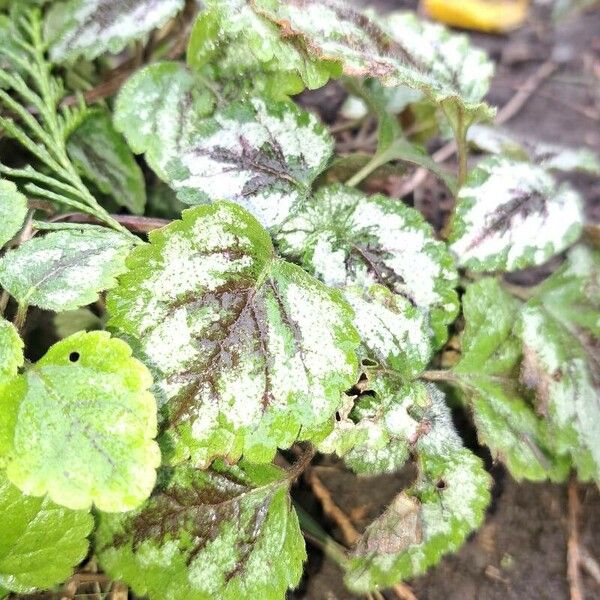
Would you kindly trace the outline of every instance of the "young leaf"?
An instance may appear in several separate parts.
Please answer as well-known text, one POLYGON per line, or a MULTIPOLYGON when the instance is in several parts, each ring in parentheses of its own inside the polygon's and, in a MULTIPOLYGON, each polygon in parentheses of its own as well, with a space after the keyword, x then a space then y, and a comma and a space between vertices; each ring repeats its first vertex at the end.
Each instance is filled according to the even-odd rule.
POLYGON ((343 409, 339 410, 333 432, 319 444, 319 451, 327 453, 334 453, 343 458, 346 465, 356 473, 370 475, 395 472, 401 468, 409 457, 410 450, 422 433, 421 422, 411 415, 419 412, 429 404, 426 389, 421 385, 403 384, 399 377, 391 373, 378 372, 374 368, 374 374, 369 373, 362 392, 355 398, 349 397, 343 409))
POLYGON ((80 331, 89 331, 102 329, 103 319, 99 317, 88 308, 78 309, 62 312, 55 315, 53 320, 57 336, 62 339, 80 331))
POLYGON ((323 86, 332 74, 339 74, 339 69, 318 59, 308 57, 291 41, 281 37, 277 26, 255 13, 246 0, 209 0, 204 3, 205 8, 198 17, 191 33, 187 51, 187 61, 191 68, 198 70, 209 69, 211 75, 224 85, 226 95, 229 88, 239 98, 244 91, 263 92, 270 96, 282 99, 284 96, 301 92, 304 86, 313 89, 323 86))
POLYGON ((469 534, 481 524, 490 498, 489 488, 491 479, 484 469, 480 459, 464 447, 454 427, 442 393, 429 384, 424 392, 428 397, 427 406, 423 407, 422 417, 427 432, 419 438, 415 446, 419 475, 414 485, 395 499, 387 510, 368 527, 356 545, 348 565, 345 580, 352 591, 363 592, 388 587, 402 580, 422 573, 429 567, 439 561, 444 554, 455 551, 462 545, 469 534))
POLYGON ((404 377, 409 379, 422 372, 432 356, 431 331, 427 317, 405 297, 391 292, 384 286, 376 284, 367 289, 356 286, 347 287, 343 291, 344 297, 354 310, 355 314, 354 324, 362 340, 368 359, 391 368, 404 377))
POLYGON ((123 515, 101 515, 96 539, 100 562, 112 578, 125 580, 139 596, 147 596, 152 600, 165 600, 176 598, 195 600, 254 598, 277 600, 283 598, 288 588, 296 586, 299 582, 306 553, 296 514, 292 508, 288 492, 289 482, 278 468, 269 465, 226 467, 216 464, 210 471, 200 471, 187 466, 179 466, 164 476, 153 496, 140 510, 123 515))
POLYGON ((585 349, 578 341, 562 324, 551 317, 536 302, 531 302, 522 312, 519 331, 524 345, 524 361, 521 378, 524 385, 534 391, 538 412, 549 416, 557 447, 563 453, 570 453, 581 480, 591 479, 600 481, 600 409, 598 405, 597 367, 587 355, 585 349))
POLYGON ((152 382, 150 374, 142 364, 131 357, 131 349, 123 341, 112 338, 105 332, 81 332, 54 344, 42 359, 27 369, 2 400, 4 417, 0 423, 0 449, 8 447, 6 473, 10 481, 27 494, 38 496, 46 494, 55 502, 72 509, 84 509, 95 503, 98 508, 108 511, 122 511, 134 508, 146 499, 154 486, 156 469, 161 461, 158 446, 152 439, 156 434, 156 405, 153 396, 147 391, 152 382))
POLYGON ((214 105, 214 97, 211 91, 201 83, 200 79, 182 64, 174 62, 164 62, 149 65, 139 70, 123 85, 116 99, 114 118, 115 128, 124 135, 134 153, 146 153, 146 160, 162 179, 167 179, 163 168, 177 153, 198 128, 204 117, 212 113, 214 105))
POLYGON ((119 206, 123 206, 135 214, 143 214, 146 201, 145 183, 142 171, 128 147, 124 138, 114 128, 109 114, 103 111, 92 111, 69 137, 67 148, 69 156, 83 177, 94 183, 101 192, 111 196, 119 206))
POLYGON ((309 194, 311 184, 330 159, 333 149, 333 141, 326 129, 315 116, 298 108, 291 102, 273 102, 253 97, 250 101, 230 104, 199 124, 188 144, 182 146, 166 168, 167 182, 177 190, 182 201, 191 204, 203 203, 212 200, 225 199, 239 203, 256 216, 265 227, 279 226, 289 215, 299 202, 309 194))
POLYGON ((121 234, 101 227, 79 230, 68 229, 54 232, 29 240, 16 249, 8 252, 0 260, 0 284, 22 305, 34 305, 47 310, 60 311, 74 309, 95 301, 101 291, 108 289, 116 283, 115 278, 125 270, 124 260, 131 248, 131 240, 121 234))
POLYGON ((460 191, 449 240, 461 266, 476 271, 510 271, 541 264, 576 241, 581 231, 583 217, 580 199, 577 193, 565 184, 560 185, 542 168, 500 157, 490 157, 482 161, 471 173, 465 185, 460 191))
POLYGON ((487 90, 494 66, 483 52, 471 48, 466 37, 451 34, 441 26, 423 23, 411 14, 395 13, 380 19, 371 14, 357 12, 342 2, 315 0, 252 0, 256 11, 279 26, 283 38, 298 38, 308 56, 339 63, 345 75, 356 77, 375 77, 388 87, 402 85, 422 92, 433 101, 442 105, 453 120, 460 110, 469 114, 469 120, 489 117, 494 113, 481 101, 487 90))
POLYGON ((71 575, 74 567, 86 556, 88 549, 87 537, 93 528, 93 518, 88 512, 70 510, 55 504, 46 497, 38 497, 26 496, 10 483, 3 472, 0 472, 0 596, 3 588, 21 594, 31 593, 38 589, 47 589, 61 582, 71 575))
POLYGON ((216 457, 223 456, 232 462, 244 454, 249 461, 270 462, 278 447, 287 448, 298 439, 308 439, 329 422, 342 402, 341 393, 356 383, 358 366, 355 351, 359 340, 352 324, 353 313, 338 291, 328 289, 297 266, 276 258, 269 235, 249 213, 233 203, 217 203, 184 211, 183 219, 150 234, 150 244, 134 250, 127 262, 129 269, 108 298, 109 324, 134 342, 145 362, 154 370, 157 394, 165 416, 165 447, 173 445, 174 461, 191 455, 196 464, 207 465, 216 457))
POLYGON ((520 304, 504 290, 496 280, 484 279, 469 286, 463 298, 463 312, 465 324, 461 347, 462 351, 461 359, 452 372, 457 375, 464 398, 472 411, 479 441, 488 447, 493 457, 502 461, 516 480, 525 479, 536 481, 549 479, 561 481, 568 475, 570 464, 567 458, 558 456, 546 422, 534 413, 533 408, 524 396, 518 380, 522 355, 521 343, 513 333, 514 324, 518 319, 520 304))
POLYGON ((0 248, 13 238, 19 231, 24 223, 27 212, 27 200, 25 196, 17 191, 16 185, 12 182, 0 179, 0 248))
POLYGON ((320 188, 283 227, 278 238, 282 250, 296 259, 328 285, 339 287, 357 285, 367 289, 374 284, 383 285, 429 315, 435 346, 442 344, 446 338, 446 327, 458 314, 458 299, 455 291, 457 275, 453 260, 443 243, 435 240, 433 232, 419 212, 383 195, 367 196, 361 192, 341 185, 320 188))
POLYGON ((45 28, 45 37, 50 43, 50 56, 53 61, 61 63, 71 61, 82 55, 88 60, 92 60, 104 52, 119 53, 128 43, 143 38, 153 30, 162 26, 183 8, 184 0, 67 0, 53 4, 46 17, 45 28))
POLYGON ((17 330, 11 323, 0 317, 0 381, 5 377, 12 377, 23 364, 24 360, 23 351, 24 344, 17 330))

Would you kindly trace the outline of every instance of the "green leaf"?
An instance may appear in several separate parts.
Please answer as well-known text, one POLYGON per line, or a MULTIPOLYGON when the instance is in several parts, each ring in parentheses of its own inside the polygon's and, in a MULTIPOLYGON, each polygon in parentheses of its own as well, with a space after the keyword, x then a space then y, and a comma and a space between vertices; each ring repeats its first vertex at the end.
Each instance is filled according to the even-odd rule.
POLYGON ((364 593, 371 590, 388 587, 400 581, 422 573, 428 568, 439 561, 444 554, 455 551, 463 544, 469 534, 481 525, 490 497, 489 490, 491 479, 483 467, 481 460, 464 447, 453 426, 451 416, 441 392, 431 385, 426 385, 424 393, 428 398, 427 406, 423 408, 422 417, 427 432, 419 438, 415 446, 419 475, 414 485, 395 499, 384 513, 369 526, 358 541, 348 563, 345 582, 354 591, 364 593))
POLYGON ((510 271, 541 264, 576 241, 581 232, 583 217, 580 196, 566 184, 560 185, 542 168, 500 157, 490 157, 482 161, 471 173, 465 185, 460 191, 449 240, 452 249, 458 258, 459 265, 474 271, 510 271))
POLYGON ((116 99, 114 115, 115 129, 123 134, 134 153, 145 153, 147 162, 162 179, 167 179, 163 168, 177 153, 180 147, 189 140, 198 128, 204 117, 212 113, 214 105, 214 96, 197 76, 180 63, 172 62, 164 62, 149 65, 137 71, 122 87, 116 99))
POLYGON ((455 291, 457 275, 453 260, 443 243, 435 240, 432 229, 419 212, 406 206, 402 202, 380 195, 368 196, 349 187, 335 185, 319 189, 316 194, 302 205, 300 211, 286 222, 278 237, 281 250, 296 259, 328 285, 338 287, 357 285, 366 289, 376 283, 386 286, 393 293, 404 297, 412 304, 429 315, 435 346, 442 344, 447 336, 446 327, 458 314, 458 299, 455 291))
POLYGON ((22 305, 33 305, 58 312, 77 308, 95 301, 101 291, 109 289, 116 283, 115 278, 125 270, 124 260, 131 248, 131 239, 119 233, 101 227, 93 228, 82 230, 66 229, 28 240, 15 250, 8 251, 0 261, 0 284, 22 305))
POLYGON ((522 384, 533 391, 538 412, 547 417, 557 448, 561 453, 570 454, 582 480, 589 479, 600 481, 600 408, 597 401, 600 372, 597 357, 597 333, 600 320, 600 295, 598 291, 598 279, 600 272, 599 253, 575 248, 565 266, 538 288, 536 297, 529 301, 522 311, 518 331, 524 346, 524 357, 521 375, 522 384))
POLYGON ((0 381, 5 377, 10 377, 16 374, 18 369, 24 364, 23 350, 24 344, 17 330, 11 323, 0 317, 0 381))
POLYGON ((309 439, 329 423, 342 402, 341 393, 357 382, 357 335, 352 324, 353 313, 338 291, 328 289, 297 266, 276 258, 269 235, 249 213, 233 203, 217 203, 184 211, 183 219, 150 234, 150 244, 134 250, 127 262, 129 269, 108 298, 109 324, 133 342, 144 362, 154 370, 157 396, 163 408, 166 431, 164 448, 173 445, 174 461, 191 455, 196 464, 207 465, 217 456, 225 456, 231 463, 244 454, 249 461, 270 462, 277 448, 288 448, 298 439, 309 439))
POLYGON ((371 13, 359 13, 341 2, 312 0, 302 2, 290 1, 254 0, 253 4, 258 13, 278 25, 284 39, 295 36, 309 57, 337 62, 345 74, 354 77, 375 77, 386 86, 402 85, 422 92, 434 102, 442 105, 451 120, 455 120, 458 111, 469 113, 469 120, 488 118, 494 114, 481 100, 487 92, 494 65, 483 52, 472 48, 466 37, 451 34, 442 26, 425 23, 408 13, 392 13, 378 19, 371 13))
POLYGON ((0 248, 13 238, 20 230, 24 222, 27 215, 27 200, 25 196, 17 191, 16 185, 12 182, 0 179, 0 248))
POLYGON ((158 446, 152 439, 156 434, 156 405, 153 396, 147 391, 153 380, 144 365, 131 357, 131 349, 123 341, 112 338, 105 332, 81 332, 54 344, 42 359, 26 370, 2 400, 4 417, 0 421, 0 449, 8 448, 6 472, 9 480, 27 494, 38 496, 46 494, 55 502, 72 509, 88 508, 94 502, 99 509, 109 511, 123 511, 136 507, 148 497, 155 483, 155 470, 161 461, 158 446))
POLYGON ((568 252, 567 261, 535 289, 535 295, 543 303, 546 310, 558 321, 565 324, 577 336, 585 335, 589 338, 600 338, 600 251, 592 250, 583 246, 576 246, 568 252))
POLYGON ((298 584, 306 554, 296 514, 292 508, 288 492, 289 482, 276 467, 247 465, 234 467, 215 466, 210 471, 200 471, 187 466, 181 466, 164 474, 157 490, 143 508, 125 515, 101 515, 96 538, 99 557, 102 566, 112 578, 125 580, 138 595, 157 600, 179 598, 198 600, 253 598, 278 600, 284 597, 287 589, 298 584))
POLYGON ((57 336, 62 339, 80 331, 89 331, 102 329, 103 320, 86 307, 74 310, 62 312, 54 315, 54 324, 57 336))
POLYGON ((260 91, 277 98, 301 92, 304 86, 313 89, 323 86, 332 74, 338 74, 339 70, 334 65, 306 56, 292 41, 281 37, 277 26, 255 13, 246 0, 209 0, 204 3, 205 9, 199 16, 190 35, 187 53, 188 64, 195 70, 208 70, 210 75, 222 82, 225 94, 239 96, 245 91, 260 91))
POLYGON ((38 589, 47 589, 64 580, 70 576, 75 566, 84 559, 88 551, 87 537, 93 528, 93 518, 88 512, 70 510, 55 504, 46 497, 25 496, 8 481, 4 473, 0 473, 0 596, 4 588, 20 594, 30 593, 38 589))
POLYGON ((144 38, 154 29, 161 27, 184 7, 184 0, 68 0, 54 3, 46 16, 45 27, 45 37, 50 43, 50 57, 55 62, 61 63, 71 61, 82 55, 89 61, 106 52, 116 54, 125 48, 128 43, 144 38))
POLYGON ((461 346, 462 352, 461 359, 452 372, 457 376, 465 401, 471 409, 479 441, 488 447, 493 457, 504 463, 515 479, 562 481, 568 474, 571 463, 563 456, 559 457, 547 424, 534 410, 519 384, 522 354, 521 342, 513 333, 514 326, 519 317, 520 304, 493 279, 484 279, 468 287, 463 299, 463 312, 465 323, 461 346))
POLYGON ((326 129, 315 116, 298 108, 291 102, 271 102, 257 97, 248 101, 230 104, 199 124, 188 144, 183 144, 173 159, 166 167, 167 181, 178 193, 181 200, 190 204, 226 199, 238 203, 251 212, 266 227, 278 226, 285 220, 300 201, 308 196, 311 184, 328 163, 333 150, 333 140, 326 129))
POLYGON ((126 208, 134 214, 143 214, 146 201, 146 196, 144 178, 141 170, 122 135, 115 131, 109 113, 102 111, 92 111, 71 135, 68 141, 68 150, 69 156, 83 177, 94 183, 102 193, 112 196, 118 205, 126 208))
POLYGON ((354 310, 355 314, 354 324, 361 337, 366 353, 366 357, 370 360, 393 369, 402 376, 409 379, 422 372, 429 362, 432 354, 431 331, 428 318, 405 297, 393 293, 384 286, 376 284, 368 288, 353 286, 343 289, 344 297, 354 310))
POLYGON ((371 475, 394 472, 400 469, 409 457, 410 451, 423 431, 421 422, 416 416, 429 404, 427 390, 422 386, 411 383, 403 384, 399 377, 392 372, 387 373, 374 369, 372 374, 367 368, 367 379, 359 382, 362 391, 355 397, 349 396, 343 408, 339 410, 333 432, 319 444, 319 451, 326 453, 334 453, 343 458, 346 465, 359 475, 367 474, 371 475))

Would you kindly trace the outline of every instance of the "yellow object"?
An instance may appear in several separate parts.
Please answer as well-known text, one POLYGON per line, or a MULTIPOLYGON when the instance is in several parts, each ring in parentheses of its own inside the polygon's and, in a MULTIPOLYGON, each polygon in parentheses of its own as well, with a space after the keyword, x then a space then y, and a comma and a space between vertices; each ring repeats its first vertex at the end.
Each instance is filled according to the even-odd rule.
POLYGON ((519 27, 526 18, 529 6, 529 0, 421 0, 422 5, 427 14, 434 19, 451 26, 487 32, 503 32, 519 27))

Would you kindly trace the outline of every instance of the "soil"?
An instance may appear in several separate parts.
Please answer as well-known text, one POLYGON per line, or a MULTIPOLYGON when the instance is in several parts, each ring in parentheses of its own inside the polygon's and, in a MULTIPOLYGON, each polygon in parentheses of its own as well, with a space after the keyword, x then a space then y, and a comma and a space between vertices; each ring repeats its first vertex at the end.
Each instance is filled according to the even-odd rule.
MULTIPOLYGON (((459 553, 447 557, 425 575, 408 583, 418 600, 560 600, 569 598, 569 584, 567 578, 567 490, 565 485, 516 483, 500 465, 493 465, 490 470, 494 478, 494 500, 482 529, 472 536, 459 553)), ((586 146, 600 153, 600 10, 591 11, 554 25, 544 7, 533 10, 525 27, 507 36, 470 34, 475 44, 487 49, 498 62, 497 72, 488 99, 494 105, 502 107, 543 62, 553 58, 560 66, 556 73, 539 87, 524 107, 506 126, 508 130, 528 139, 575 146, 586 146)), ((406 472, 390 477, 357 479, 350 476, 338 462, 321 468, 319 475, 345 513, 351 517, 356 528, 361 530, 407 482, 406 472)), ((341 571, 315 548, 310 546, 307 573, 300 589, 290 596, 295 600, 352 600, 359 597, 348 592, 343 585, 341 571)), ((600 494, 595 486, 580 485, 578 489, 582 505, 579 527, 582 546, 593 556, 600 559, 600 494)), ((600 223, 600 179, 578 175, 569 178, 585 198, 588 220, 593 223, 600 223)), ((421 202, 435 226, 440 227, 444 217, 446 199, 435 182, 427 181, 421 202)), ((304 103, 318 109, 326 120, 333 120, 340 101, 339 93, 334 87, 302 99, 304 103)), ((340 532, 321 514, 300 483, 296 493, 298 501, 327 527, 332 535, 342 542, 340 532)), ((515 274, 512 279, 521 284, 532 283, 555 268, 556 261, 539 269, 515 274)), ((600 585, 584 572, 585 600, 600 598, 600 585)), ((382 0, 376 3, 381 11, 416 7, 414 2, 382 0)), ((472 440, 472 430, 463 414, 461 431, 467 440, 472 440)), ((393 593, 385 592, 386 598, 398 598, 393 593)))

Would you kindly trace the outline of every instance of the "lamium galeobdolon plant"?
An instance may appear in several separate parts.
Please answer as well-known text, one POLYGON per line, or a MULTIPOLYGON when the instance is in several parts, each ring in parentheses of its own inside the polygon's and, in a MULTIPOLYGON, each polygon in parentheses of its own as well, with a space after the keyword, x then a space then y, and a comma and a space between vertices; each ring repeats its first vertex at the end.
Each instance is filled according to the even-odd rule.
POLYGON ((0 596, 53 588, 63 582, 86 557, 94 556, 104 573, 150 599, 281 598, 299 583, 306 555, 303 529, 339 563, 349 589, 363 594, 414 577, 460 546, 482 523, 490 498, 491 475, 453 427, 451 408, 470 413, 481 445, 517 479, 564 481, 573 471, 581 481, 600 481, 600 426, 598 340, 600 333, 600 253, 580 242, 584 219, 579 194, 555 178, 556 171, 600 171, 596 158, 588 152, 517 140, 491 125, 495 111, 484 102, 494 64, 465 38, 406 13, 359 12, 333 0, 206 0, 202 7, 180 0, 4 2, 0 22, 0 246, 0 287, 0 596), (336 543, 291 502, 290 488, 317 453, 336 455, 359 477, 393 473, 412 460, 418 473, 349 549, 336 543), (336 139, 328 126, 292 99, 305 89, 318 89, 334 79, 347 90, 356 122, 377 119, 377 146, 370 155, 336 156, 336 139), (435 173, 455 198, 455 209, 440 235, 408 201, 362 190, 385 169, 402 171, 410 162, 435 173), (456 176, 440 168, 421 145, 433 135, 454 137, 459 165, 456 176), (506 284, 504 274, 541 264, 560 254, 563 263, 534 288, 506 284), (46 347, 28 333, 48 312, 55 313, 53 333, 46 347), (399 114, 427 124, 408 133, 399 114), (450 335, 460 357, 443 352, 450 335), (478 151, 477 161, 466 162, 470 148, 478 151))

